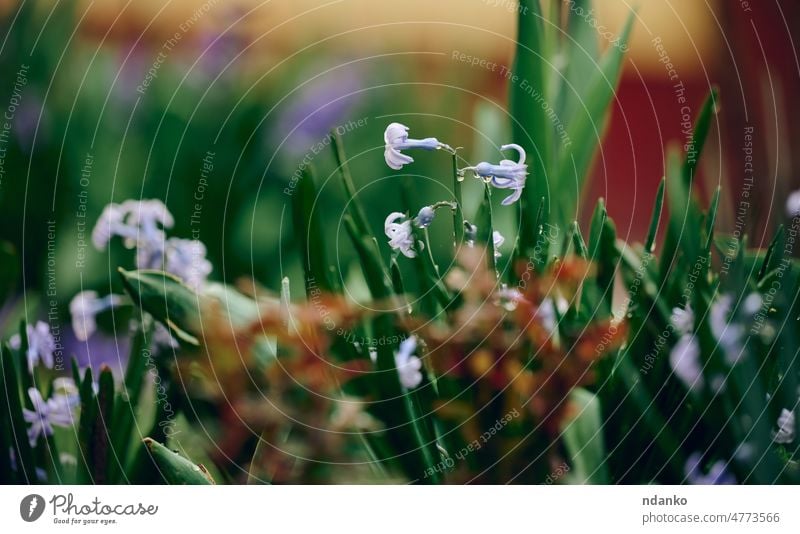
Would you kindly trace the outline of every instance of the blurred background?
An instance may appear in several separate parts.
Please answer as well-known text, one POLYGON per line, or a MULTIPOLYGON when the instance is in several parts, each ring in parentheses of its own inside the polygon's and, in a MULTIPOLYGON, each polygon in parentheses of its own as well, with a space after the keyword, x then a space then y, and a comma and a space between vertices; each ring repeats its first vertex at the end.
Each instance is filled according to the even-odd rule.
MULTIPOLYGON (((301 292, 302 276, 290 215, 292 179, 302 161, 315 167, 322 185, 318 208, 340 212, 344 197, 335 175, 328 130, 340 126, 360 197, 370 208, 371 223, 379 230, 387 213, 399 209, 400 184, 383 162, 383 129, 392 120, 408 124, 414 137, 434 136, 451 145, 466 147, 462 155, 471 161, 497 158, 496 146, 508 141, 507 73, 512 62, 517 5, 510 0, 462 0, 383 2, 360 0, 196 0, 10 1, 0 3, 0 109, 0 235, 7 270, 14 254, 22 264, 14 286, 2 289, 17 297, 2 310, 4 319, 23 310, 29 320, 36 316, 37 295, 55 298, 66 318, 66 304, 79 289, 115 290, 117 265, 133 266, 122 246, 108 254, 93 250, 89 233, 105 204, 130 198, 161 198, 176 217, 172 235, 203 240, 214 267, 213 279, 231 281, 247 276, 272 289, 288 274, 301 292)), ((756 183, 745 208, 754 221, 744 229, 757 247, 767 224, 783 220, 786 194, 799 186, 793 172, 800 142, 800 69, 795 42, 800 32, 800 4, 794 0, 740 1, 641 1, 622 81, 585 205, 576 207, 576 217, 585 222, 597 196, 605 197, 620 236, 635 242, 645 235, 656 187, 663 173, 665 144, 685 142, 685 115, 693 116, 711 85, 720 87, 721 107, 702 163, 700 189, 704 195, 723 184, 722 229, 733 230, 747 179, 756 183)), ((417 208, 449 196, 449 160, 436 154, 415 154, 413 205, 417 208)), ((610 46, 635 2, 604 0, 583 17, 598 30, 598 47, 610 46)), ((324 229, 345 273, 355 257, 341 227, 324 229)), ((497 227, 513 236, 513 214, 500 213, 497 227)), ((476 205, 482 189, 466 190, 476 205)))

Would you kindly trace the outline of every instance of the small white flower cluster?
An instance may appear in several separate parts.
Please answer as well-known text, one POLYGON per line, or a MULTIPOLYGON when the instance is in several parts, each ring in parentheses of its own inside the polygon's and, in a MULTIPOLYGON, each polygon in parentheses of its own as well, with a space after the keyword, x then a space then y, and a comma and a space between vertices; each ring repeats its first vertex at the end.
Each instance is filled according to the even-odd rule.
POLYGON ((106 206, 98 220, 92 234, 93 243, 98 250, 104 250, 114 236, 121 237, 126 248, 136 249, 136 268, 141 269, 162 269, 181 278, 192 289, 197 290, 202 286, 213 268, 206 258, 206 248, 200 241, 175 238, 167 239, 165 229, 171 228, 174 223, 174 218, 162 201, 155 200, 127 200, 120 204, 112 203, 106 206))
MULTIPOLYGON (((697 392, 701 390, 704 384, 703 377, 703 366, 700 360, 701 350, 695 331, 695 314, 688 302, 684 308, 674 308, 671 319, 673 329, 680 337, 670 352, 670 364, 675 375, 692 391, 697 392)), ((732 366, 737 364, 744 353, 744 339, 746 335, 746 329, 742 322, 732 317, 734 299, 732 295, 724 294, 715 299, 710 306, 708 324, 712 334, 727 363, 732 366)), ((754 316, 761 307, 762 301, 759 294, 753 292, 745 298, 741 307, 742 313, 747 316, 754 316)), ((711 385, 716 392, 724 388, 724 378, 720 376, 711 385)))
MULTIPOLYGON (((60 426, 67 427, 73 424, 75 408, 79 405, 78 390, 72 378, 60 377, 53 381, 52 386, 53 394, 46 402, 37 388, 31 386, 27 392, 34 410, 23 408, 23 419, 31 425, 28 431, 28 439, 33 447, 40 436, 50 436, 53 432, 53 426, 60 426)), ((55 339, 47 323, 39 320, 34 326, 26 325, 27 350, 26 355, 29 372, 33 372, 35 366, 40 364, 49 369, 54 368, 54 353, 57 347, 55 339)), ((20 334, 14 334, 9 340, 10 347, 15 350, 20 350, 22 346, 22 339, 20 334)))
MULTIPOLYGON (((32 372, 35 365, 42 363, 48 368, 53 368, 54 364, 53 354, 56 349, 56 345, 55 340, 50 331, 49 325, 42 321, 38 321, 35 326, 26 325, 26 334, 28 345, 26 356, 29 371, 32 372)), ((10 347, 15 350, 20 350, 22 344, 20 334, 14 334, 9 340, 10 347)))
MULTIPOLYGON (((200 241, 165 236, 165 229, 171 228, 174 223, 173 216, 161 200, 127 200, 120 204, 112 203, 105 207, 92 232, 93 243, 98 250, 104 250, 113 237, 122 237, 125 248, 136 249, 136 268, 141 269, 161 269, 182 279, 186 285, 196 291, 202 288, 212 270, 212 265, 206 258, 206 246, 200 241)), ((126 299, 121 295, 110 294, 100 298, 95 291, 87 290, 77 294, 70 303, 73 329, 78 340, 85 341, 97 330, 96 318, 98 314, 124 303, 126 299)), ((156 325, 155 342, 157 346, 169 347, 175 345, 168 331, 160 325, 156 325)))
POLYGON ((674 373, 686 386, 690 391, 699 391, 703 386, 702 367, 700 360, 700 348, 698 340, 694 333, 694 313, 688 302, 684 308, 674 308, 671 320, 673 328, 680 336, 670 353, 669 359, 671 367, 674 373))
MULTIPOLYGON (((392 249, 398 250, 405 256, 409 258, 415 258, 417 253, 414 249, 415 242, 413 237, 412 220, 407 218, 402 212, 392 212, 386 217, 384 229, 386 235, 389 239, 389 244, 392 249)), ((425 245, 420 243, 420 249, 425 245)))

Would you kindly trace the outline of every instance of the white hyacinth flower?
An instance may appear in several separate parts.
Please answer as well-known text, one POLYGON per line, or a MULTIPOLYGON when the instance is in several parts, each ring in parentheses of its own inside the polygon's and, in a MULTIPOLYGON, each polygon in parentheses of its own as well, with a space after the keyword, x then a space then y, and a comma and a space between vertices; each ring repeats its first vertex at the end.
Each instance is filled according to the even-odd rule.
POLYGON ((203 286, 212 270, 210 261, 206 259, 206 246, 198 240, 171 238, 166 242, 164 270, 179 277, 191 288, 196 291, 203 286))
POLYGON ((162 266, 165 242, 164 228, 172 228, 174 222, 173 217, 162 201, 154 199, 140 201, 128 200, 120 204, 110 204, 105 207, 94 228, 92 234, 93 243, 98 250, 104 250, 112 238, 116 236, 121 237, 126 248, 136 249, 136 266, 140 269, 157 269, 162 266))
POLYGON ((737 363, 743 352, 742 339, 745 334, 745 330, 743 326, 735 322, 731 321, 730 317, 733 306, 733 295, 726 294, 719 297, 712 303, 709 314, 709 325, 712 332, 719 345, 723 350, 727 362, 732 365, 737 363))
POLYGON ((694 313, 689 303, 687 303, 684 308, 678 307, 673 308, 672 312, 671 321, 672 325, 677 332, 681 335, 692 333, 694 329, 694 313))
POLYGON ((51 436, 53 432, 53 426, 70 427, 74 421, 73 411, 76 405, 73 397, 69 395, 55 394, 46 402, 37 388, 32 387, 27 390, 34 410, 23 409, 23 417, 31 426, 28 430, 28 436, 31 446, 35 445, 40 436, 51 436))
POLYGON ((165 229, 171 228, 174 224, 174 219, 164 203, 159 200, 129 200, 119 204, 110 204, 105 207, 94 228, 92 238, 95 247, 102 250, 106 248, 113 237, 122 237, 125 248, 136 250, 136 268, 141 269, 161 269, 179 277, 194 290, 199 290, 205 282, 212 269, 211 263, 206 258, 206 246, 198 240, 174 238, 166 239, 165 229))
POLYGON ((385 233, 389 240, 389 244, 392 249, 398 250, 405 256, 409 258, 414 258, 417 254, 414 248, 415 242, 413 236, 412 221, 406 218, 405 214, 398 212, 391 212, 385 221, 385 233))
POLYGON ((525 185, 528 173, 526 163, 525 165, 526 154, 523 148, 516 144, 509 144, 499 147, 503 151, 512 149, 518 152, 518 161, 506 160, 508 159, 501 160, 499 164, 491 164, 487 162, 482 162, 473 167, 467 167, 458 171, 461 175, 466 171, 471 171, 488 182, 494 187, 500 189, 510 189, 514 191, 513 194, 506 198, 500 203, 503 205, 509 205, 515 202, 520 198, 525 185))
POLYGON ((394 170, 400 170, 405 165, 414 162, 413 158, 401 152, 401 150, 412 149, 417 149, 432 150, 445 149, 452 153, 456 152, 449 146, 440 142, 435 138, 427 138, 419 140, 415 139, 410 139, 408 135, 409 128, 402 124, 395 122, 388 125, 384 133, 385 151, 385 160, 387 165, 394 170))
POLYGON ((794 412, 786 409, 782 409, 777 421, 778 430, 772 432, 772 439, 775 443, 782 444, 792 443, 795 439, 796 423, 794 412))
POLYGON ((416 336, 410 336, 401 342, 398 350, 395 354, 395 363, 401 384, 405 389, 412 389, 417 387, 421 382, 423 377, 421 371, 422 364, 420 359, 413 354, 417 347, 417 341, 416 336))
POLYGON ((72 325, 76 338, 81 341, 85 341, 97 330, 96 317, 97 315, 111 308, 120 305, 125 299, 120 295, 110 294, 99 299, 96 291, 87 290, 79 293, 71 300, 69 307, 72 320, 72 325))
POLYGON ((702 388, 703 383, 702 372, 702 367, 700 359, 700 347, 696 337, 691 334, 683 334, 670 352, 669 361, 674 374, 683 382, 688 389, 695 392, 702 388))
MULTIPOLYGON (((26 325, 26 334, 28 345, 26 355, 29 371, 32 371, 36 364, 40 363, 44 364, 46 368, 52 368, 54 364, 53 354, 56 349, 56 345, 55 340, 50 331, 49 325, 42 321, 37 321, 36 326, 26 325)), ((21 338, 19 334, 14 334, 9 340, 10 347, 16 350, 21 349, 21 338)))

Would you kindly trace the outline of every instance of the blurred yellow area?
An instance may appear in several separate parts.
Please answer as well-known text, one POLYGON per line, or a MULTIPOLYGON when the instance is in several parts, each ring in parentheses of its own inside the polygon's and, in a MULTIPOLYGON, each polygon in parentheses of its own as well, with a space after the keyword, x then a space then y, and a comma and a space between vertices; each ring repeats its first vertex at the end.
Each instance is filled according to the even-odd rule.
MULTIPOLYGON (((156 39, 171 35, 190 20, 192 32, 200 28, 222 30, 235 23, 235 29, 257 42, 257 49, 266 51, 265 58, 277 58, 310 45, 320 46, 320 53, 341 53, 365 55, 376 53, 422 51, 449 52, 454 49, 491 58, 511 58, 518 4, 513 0, 405 0, 396 2, 368 0, 140 0, 79 0, 78 8, 92 36, 103 37, 110 28, 110 37, 137 37, 144 31, 148 38, 156 39)), ((630 57, 641 71, 661 70, 650 40, 660 36, 671 59, 686 72, 693 71, 714 54, 717 44, 717 22, 713 13, 717 1, 679 0, 660 1, 642 0, 638 4, 630 0, 603 0, 594 2, 595 11, 583 16, 590 23, 607 28, 606 36, 618 35, 627 15, 635 6, 638 11, 630 57)), ((576 5, 569 0, 563 0, 567 7, 576 5)))

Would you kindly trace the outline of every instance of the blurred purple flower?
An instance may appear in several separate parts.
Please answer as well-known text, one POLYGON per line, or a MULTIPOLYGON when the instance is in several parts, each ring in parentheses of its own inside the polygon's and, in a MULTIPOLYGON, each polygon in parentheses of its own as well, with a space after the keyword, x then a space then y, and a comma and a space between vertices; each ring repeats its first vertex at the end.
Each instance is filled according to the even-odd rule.
POLYGON ((698 451, 689 456, 685 465, 685 469, 686 481, 691 484, 698 485, 732 485, 737 483, 735 477, 726 470, 727 464, 724 460, 719 460, 712 465, 706 474, 701 470, 702 456, 698 451))
POLYGON ((26 154, 30 154, 33 147, 34 137, 37 133, 37 127, 39 127, 39 137, 45 135, 46 129, 47 117, 45 113, 44 104, 40 97, 35 92, 28 90, 24 95, 15 113, 13 123, 13 130, 19 143, 20 147, 26 154))
POLYGON ((32 387, 27 390, 34 410, 23 409, 23 417, 31 426, 28 430, 28 435, 31 446, 35 446, 38 439, 42 435, 46 437, 53 435, 53 426, 69 427, 74 421, 74 411, 77 405, 77 397, 71 394, 54 393, 46 402, 37 388, 32 387))
POLYGON ((84 369, 91 366, 94 375, 97 376, 102 366, 107 365, 116 377, 121 377, 127 363, 131 338, 126 334, 119 334, 115 337, 105 334, 101 331, 95 332, 88 340, 82 341, 77 338, 71 329, 64 329, 63 341, 65 354, 75 355, 79 368, 84 369))
POLYGON ((113 83, 113 90, 116 97, 122 102, 133 103, 141 94, 136 90, 145 77, 148 69, 152 66, 153 58, 153 52, 140 42, 131 44, 127 49, 122 48, 117 59, 109 73, 110 78, 109 84, 113 83))
POLYGON ((201 31, 195 47, 197 56, 197 63, 193 69, 207 78, 213 80, 220 74, 224 77, 236 68, 237 56, 247 47, 248 42, 234 27, 221 32, 201 31))
MULTIPOLYGON (((32 372, 35 365, 41 362, 48 368, 52 368, 54 364, 53 354, 56 349, 56 343, 48 324, 42 321, 38 321, 35 326, 26 325, 26 334, 28 345, 26 356, 29 370, 32 372)), ((16 350, 20 349, 22 344, 20 334, 14 334, 9 340, 10 347, 16 350)))
POLYGON ((332 128, 342 124, 352 112, 361 96, 356 93, 362 86, 363 75, 360 69, 348 65, 311 79, 302 85, 283 102, 275 122, 275 133, 286 138, 273 139, 276 145, 283 145, 291 158, 297 157, 324 140, 332 128))

